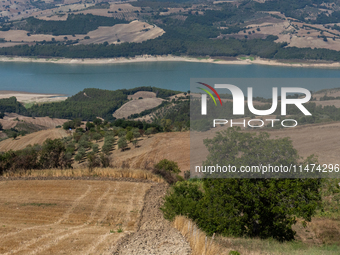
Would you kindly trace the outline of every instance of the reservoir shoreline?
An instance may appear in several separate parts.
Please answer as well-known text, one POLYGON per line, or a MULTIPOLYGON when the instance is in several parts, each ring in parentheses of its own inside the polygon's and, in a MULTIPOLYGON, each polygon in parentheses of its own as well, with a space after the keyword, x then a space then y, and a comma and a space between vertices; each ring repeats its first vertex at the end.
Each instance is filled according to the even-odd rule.
POLYGON ((90 59, 86 58, 82 59, 58 58, 47 58, 25 57, 14 57, 0 56, 0 62, 19 62, 44 63, 67 64, 81 64, 90 65, 113 64, 128 63, 151 62, 186 62, 205 63, 209 63, 227 65, 253 65, 251 64, 260 65, 290 67, 329 68, 334 69, 340 68, 340 62, 328 62, 322 63, 307 61, 303 63, 295 62, 288 63, 275 60, 258 58, 252 59, 247 58, 245 59, 227 60, 208 58, 196 58, 190 57, 170 56, 157 56, 146 55, 142 56, 138 56, 131 58, 102 58, 90 59))

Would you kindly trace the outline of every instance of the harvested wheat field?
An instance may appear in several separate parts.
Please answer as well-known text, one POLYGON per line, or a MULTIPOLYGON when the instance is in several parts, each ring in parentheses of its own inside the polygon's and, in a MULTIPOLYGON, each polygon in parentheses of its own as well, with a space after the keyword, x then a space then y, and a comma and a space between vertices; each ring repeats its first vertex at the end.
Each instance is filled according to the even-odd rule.
POLYGON ((136 230, 136 223, 143 207, 145 193, 151 187, 152 183, 117 181, 99 181, 91 180, 87 181, 67 180, 16 180, 0 182, 0 221, 1 225, 0 232, 0 254, 103 254, 123 236, 136 230))
POLYGON ((0 123, 2 124, 4 129, 9 129, 14 127, 19 124, 26 123, 28 123, 36 126, 40 129, 49 129, 54 128, 59 125, 62 125, 69 120, 65 119, 62 119, 46 117, 34 117, 36 118, 23 116, 15 113, 6 113, 5 117, 2 119, 0 119, 0 123))
POLYGON ((25 148, 29 145, 39 144, 42 145, 45 140, 49 138, 52 139, 56 139, 64 137, 68 135, 66 131, 60 128, 56 129, 53 129, 43 130, 29 134, 24 136, 20 136, 15 139, 10 138, 0 142, 0 152, 11 150, 20 150, 25 148))
POLYGON ((139 113, 145 110, 151 109, 156 107, 162 103, 164 99, 158 98, 145 98, 137 100, 132 100, 126 103, 119 108, 113 115, 116 118, 126 118, 133 114, 139 113))

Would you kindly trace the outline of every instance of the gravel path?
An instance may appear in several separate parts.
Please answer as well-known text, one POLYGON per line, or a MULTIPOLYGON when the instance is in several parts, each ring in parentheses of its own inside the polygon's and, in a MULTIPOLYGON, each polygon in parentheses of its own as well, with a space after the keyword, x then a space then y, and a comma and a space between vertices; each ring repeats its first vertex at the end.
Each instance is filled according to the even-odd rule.
POLYGON ((121 240, 113 249, 113 255, 149 255, 153 254, 162 255, 172 254, 187 255, 191 254, 191 250, 189 245, 184 238, 175 228, 171 227, 170 223, 163 218, 163 213, 159 209, 163 201, 163 198, 166 193, 167 185, 163 184, 156 184, 145 194, 145 202, 138 227, 137 232, 128 235, 121 240))

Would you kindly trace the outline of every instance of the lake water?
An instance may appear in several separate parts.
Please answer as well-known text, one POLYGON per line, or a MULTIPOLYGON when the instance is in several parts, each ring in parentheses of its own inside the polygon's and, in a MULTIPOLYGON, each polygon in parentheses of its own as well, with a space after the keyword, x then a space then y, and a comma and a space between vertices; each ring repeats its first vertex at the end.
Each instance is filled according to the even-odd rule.
MULTIPOLYGON (((280 67, 257 65, 225 65, 209 63, 171 62, 119 63, 121 64, 91 65, 57 64, 51 63, 32 63, 0 62, 0 90, 7 90, 22 91, 40 93, 60 93, 69 95, 73 95, 85 88, 96 88, 114 90, 124 88, 132 88, 142 86, 152 86, 182 91, 186 91, 190 89, 190 78, 324 78, 340 78, 340 69, 327 69, 284 67, 280 67)), ((337 87, 334 83, 322 82, 322 84, 310 84, 310 87, 304 87, 311 90, 316 90, 337 87)))

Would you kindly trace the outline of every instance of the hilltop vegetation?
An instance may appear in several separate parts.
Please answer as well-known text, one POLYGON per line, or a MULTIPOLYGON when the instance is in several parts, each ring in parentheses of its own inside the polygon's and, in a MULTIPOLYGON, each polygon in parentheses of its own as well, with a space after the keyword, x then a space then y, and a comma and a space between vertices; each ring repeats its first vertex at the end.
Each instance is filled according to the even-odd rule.
POLYGON ((180 92, 152 87, 138 87, 140 88, 128 89, 124 89, 113 91, 90 88, 86 89, 65 100, 66 101, 41 104, 36 104, 27 109, 13 97, 8 99, 0 99, 0 112, 15 113, 21 114, 26 116, 39 117, 48 116, 52 118, 61 118, 70 119, 79 118, 86 121, 93 120, 98 117, 113 121, 115 119, 111 116, 115 111, 125 103, 128 102, 128 95, 134 94, 137 91, 148 91, 155 92, 158 97, 165 98, 176 94, 180 92))
POLYGON ((112 26, 116 24, 128 23, 127 21, 113 18, 109 17, 100 16, 89 14, 84 15, 82 14, 75 15, 70 13, 65 21, 49 21, 33 18, 35 17, 29 17, 24 24, 17 25, 22 29, 28 31, 32 34, 51 34, 57 36, 59 35, 86 34, 91 31, 95 30, 100 26, 112 26))
POLYGON ((10 150, 4 153, 0 153, 0 174, 10 172, 14 173, 21 170, 59 168, 63 169, 72 168, 73 161, 82 162, 87 161, 87 166, 91 169, 95 167, 107 167, 111 164, 108 156, 115 147, 115 144, 118 144, 118 149, 125 150, 129 144, 138 145, 138 138, 144 135, 149 135, 163 131, 162 127, 155 124, 151 124, 139 122, 119 120, 112 123, 95 118, 94 122, 87 122, 84 128, 80 127, 82 122, 78 119, 63 123, 64 130, 74 129, 73 135, 58 139, 48 139, 41 145, 28 145, 25 149, 14 151, 10 150), (100 148, 98 144, 98 140, 103 140, 104 144, 100 148))
MULTIPOLYGON (((255 29, 246 33, 247 27, 253 21, 264 19, 288 20, 302 23, 304 28, 308 24, 328 24, 324 29, 307 26, 313 30, 320 30, 320 36, 326 41, 331 38, 335 40, 340 38, 339 34, 330 31, 326 29, 338 30, 337 24, 340 20, 340 15, 335 4, 325 6, 331 1, 308 0, 298 1, 288 0, 266 1, 262 3, 247 0, 241 2, 237 5, 233 3, 226 3, 215 5, 208 3, 194 8, 190 2, 185 4, 181 1, 175 3, 142 1, 131 3, 136 6, 143 6, 142 11, 137 11, 137 15, 151 24, 155 24, 164 30, 165 34, 152 40, 148 40, 141 43, 102 44, 74 45, 77 41, 63 41, 39 42, 35 45, 19 45, 12 47, 0 48, 0 55, 38 56, 46 57, 91 58, 133 57, 137 55, 164 55, 169 54, 178 55, 223 57, 221 56, 233 57, 241 55, 252 55, 264 58, 285 59, 307 59, 340 61, 340 54, 337 50, 305 47, 286 47, 288 42, 275 42, 279 37, 267 33, 261 34, 260 29, 255 29), (184 9, 183 11, 161 16, 174 6, 184 9), (287 18, 265 12, 278 11, 287 18), (237 34, 244 29, 244 35, 237 34), (189 6, 194 10, 191 12, 189 6), (323 9, 329 10, 329 13, 323 9)), ((66 21, 49 21, 37 19, 32 17, 20 22, 2 23, 3 28, 18 28, 25 29, 31 33, 40 33, 57 35, 76 34, 84 34, 101 26, 110 26, 120 23, 126 23, 126 20, 87 14, 69 14, 66 21)), ((283 31, 294 35, 295 32, 283 31)), ((293 24, 294 29, 299 30, 297 26, 293 24)))

